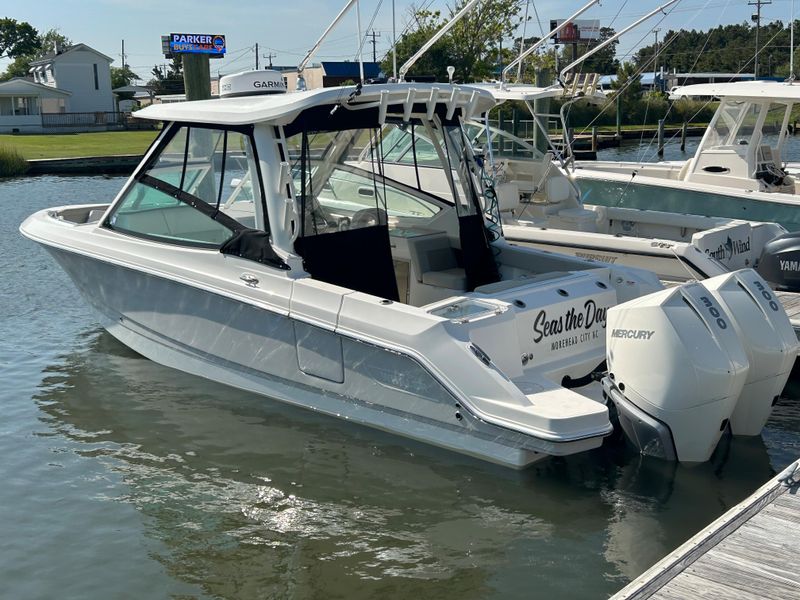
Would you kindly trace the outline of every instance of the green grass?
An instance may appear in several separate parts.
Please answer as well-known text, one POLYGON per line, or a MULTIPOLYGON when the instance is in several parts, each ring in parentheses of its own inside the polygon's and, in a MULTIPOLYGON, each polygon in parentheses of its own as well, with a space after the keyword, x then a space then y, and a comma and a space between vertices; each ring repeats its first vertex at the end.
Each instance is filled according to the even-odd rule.
POLYGON ((120 131, 85 133, 60 134, 0 135, 0 146, 15 151, 26 159, 87 157, 92 156, 108 156, 134 154, 143 154, 158 134, 154 129, 144 131, 120 131))
POLYGON ((0 145, 0 177, 9 177, 22 175, 28 170, 28 164, 26 161, 16 150, 0 145))

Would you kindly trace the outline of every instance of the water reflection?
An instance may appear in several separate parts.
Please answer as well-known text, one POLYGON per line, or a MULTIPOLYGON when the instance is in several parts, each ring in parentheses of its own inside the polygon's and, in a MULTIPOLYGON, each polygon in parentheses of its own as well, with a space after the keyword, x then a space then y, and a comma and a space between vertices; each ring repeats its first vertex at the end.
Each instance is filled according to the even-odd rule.
POLYGON ((598 451, 564 459, 547 460, 531 469, 518 473, 221 386, 165 368, 136 355, 103 331, 86 331, 84 343, 46 368, 36 399, 50 435, 65 436, 81 457, 99 462, 121 479, 121 488, 108 493, 107 501, 132 503, 144 517, 145 534, 163 543, 158 559, 172 577, 221 597, 285 596, 306 597, 407 597, 417 594, 444 598, 529 597, 532 588, 543 597, 587 598, 613 592, 712 519, 743 498, 774 473, 762 440, 728 441, 710 464, 689 468, 641 458, 618 443, 598 451))

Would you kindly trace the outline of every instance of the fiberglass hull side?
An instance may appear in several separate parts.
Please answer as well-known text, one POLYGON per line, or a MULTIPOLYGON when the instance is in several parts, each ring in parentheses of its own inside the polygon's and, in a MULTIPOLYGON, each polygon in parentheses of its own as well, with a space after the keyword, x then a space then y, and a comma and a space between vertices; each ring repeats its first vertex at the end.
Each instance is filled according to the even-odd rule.
MULTIPOLYGON (((104 327, 124 344, 155 362, 238 388, 514 468, 522 468, 546 456, 542 440, 486 423, 470 414, 445 387, 412 357, 315 327, 307 323, 187 285, 64 250, 46 246, 100 316, 104 327), (298 345, 309 351, 320 350, 315 360, 324 362, 331 344, 341 344, 342 382, 336 382, 305 373, 299 364, 298 345)), ((603 438, 592 438, 564 444, 550 444, 554 454, 563 453, 555 448, 570 445, 569 453, 599 446, 603 438)))
POLYGON ((699 278, 707 278, 726 272, 722 267, 713 263, 695 248, 683 243, 679 253, 675 248, 678 244, 662 240, 647 240, 598 234, 585 234, 547 228, 503 224, 504 237, 511 243, 547 251, 566 254, 610 265, 618 265, 652 271, 661 279, 667 281, 683 281, 699 278))
POLYGON ((584 202, 604 206, 630 208, 768 222, 776 222, 790 231, 800 231, 800 199, 782 194, 772 194, 761 192, 747 192, 743 190, 728 192, 721 188, 701 190, 686 182, 655 178, 607 175, 598 173, 587 176, 579 169, 574 175, 582 191, 584 202))

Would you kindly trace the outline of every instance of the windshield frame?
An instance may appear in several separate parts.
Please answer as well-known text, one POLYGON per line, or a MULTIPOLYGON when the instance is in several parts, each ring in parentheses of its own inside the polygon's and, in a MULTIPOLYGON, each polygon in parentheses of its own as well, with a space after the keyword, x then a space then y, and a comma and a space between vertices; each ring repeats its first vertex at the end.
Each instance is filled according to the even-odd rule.
MULTIPOLYGON (((141 163, 128 181, 99 226, 114 232, 152 241, 173 245, 199 248, 218 249, 220 245, 188 240, 177 240, 136 231, 130 231, 114 225, 112 221, 119 208, 126 200, 133 186, 138 183, 161 192, 209 217, 231 231, 232 236, 249 228, 202 199, 167 182, 152 177, 149 172, 158 161, 164 151, 178 134, 186 128, 239 133, 247 138, 249 143, 259 192, 259 203, 262 213, 262 231, 270 236, 270 230, 265 191, 256 142, 254 136, 254 125, 227 125, 215 123, 202 123, 174 121, 165 125, 165 133, 153 143, 146 159, 141 163)), ((187 162, 184 154, 184 169, 187 162)))

